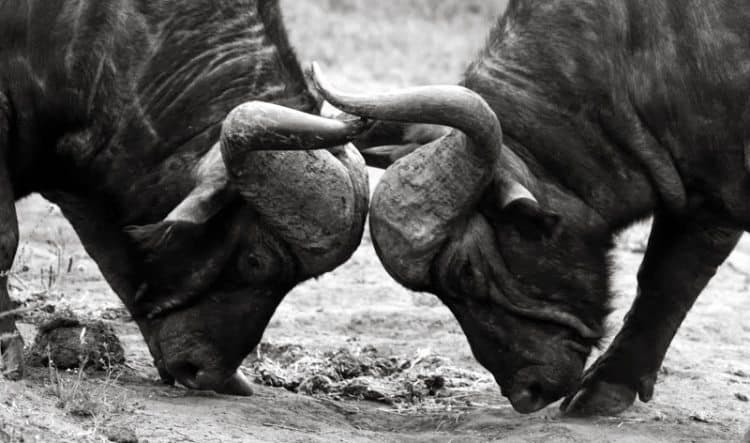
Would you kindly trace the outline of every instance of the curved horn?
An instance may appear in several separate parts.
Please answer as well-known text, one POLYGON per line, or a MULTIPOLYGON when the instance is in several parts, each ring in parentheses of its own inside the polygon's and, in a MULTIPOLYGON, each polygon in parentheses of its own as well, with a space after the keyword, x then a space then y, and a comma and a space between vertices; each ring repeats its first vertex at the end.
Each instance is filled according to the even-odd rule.
POLYGON ((483 98, 473 91, 464 87, 452 85, 439 85, 408 88, 392 92, 363 95, 345 93, 337 90, 325 79, 317 63, 312 63, 311 69, 312 83, 328 102, 347 113, 374 119, 408 122, 426 123, 453 127, 463 132, 477 147, 475 155, 493 165, 502 147, 502 131, 500 123, 494 112, 483 98))
MULTIPOLYGON (((472 90, 460 86, 450 85, 437 85, 407 88, 392 92, 363 95, 345 93, 332 86, 322 73, 317 63, 313 62, 310 71, 311 83, 328 102, 347 113, 373 119, 415 123, 422 123, 447 126, 460 130, 474 143, 467 147, 475 157, 489 165, 494 165, 499 157, 502 169, 516 168, 520 160, 516 159, 514 154, 503 149, 503 135, 501 125, 496 115, 484 99, 472 90)), ((525 186, 501 173, 498 194, 498 205, 501 209, 522 197, 536 202, 535 198, 525 186)), ((387 151, 386 159, 377 159, 372 166, 387 166, 396 159, 415 150, 414 146, 405 147, 399 152, 392 146, 380 148, 381 153, 372 149, 362 151, 365 156, 376 154, 381 157, 382 151, 387 151), (395 159, 393 153, 398 153, 395 159)))
POLYGON ((431 265, 437 253, 453 231, 456 223, 468 212, 474 210, 495 174, 495 166, 502 149, 502 128, 494 112, 481 96, 470 90, 459 86, 432 86, 409 88, 390 93, 363 95, 348 94, 336 90, 324 79, 317 65, 312 65, 311 82, 330 103, 347 113, 380 120, 413 123, 426 123, 447 126, 457 129, 438 139, 417 147, 386 170, 373 196, 370 215, 371 230, 376 249, 386 270, 401 283, 413 289, 426 289, 431 283, 431 265))
MULTIPOLYGON (((245 175, 245 166, 256 159, 246 157, 254 151, 293 151, 326 149, 346 143, 366 128, 368 123, 363 119, 339 120, 327 119, 270 103, 260 102, 249 102, 238 106, 225 119, 222 126, 221 139, 200 161, 193 172, 195 187, 165 218, 156 223, 140 226, 130 226, 125 229, 152 263, 159 262, 164 257, 180 253, 183 248, 191 248, 203 233, 203 226, 233 198, 229 187, 232 180, 245 175)), ((200 285, 213 279, 205 277, 206 273, 215 273, 219 270, 202 265, 194 273, 196 278, 179 280, 184 286, 170 292, 154 290, 147 284, 142 284, 136 296, 136 303, 144 308, 144 314, 153 317, 188 302, 202 289, 200 285)), ((232 249, 217 245, 198 254, 194 252, 190 256, 199 256, 195 263, 204 263, 209 256, 218 264, 232 249)), ((351 180, 347 177, 343 187, 344 198, 350 194, 351 180)), ((305 166, 321 171, 321 166, 312 159, 305 166)), ((325 214, 319 216, 322 223, 327 221, 325 214)))
POLYGON ((359 244, 369 201, 369 192, 364 161, 355 149, 345 145, 369 127, 369 122, 358 117, 330 119, 263 102, 250 102, 235 108, 223 122, 221 137, 221 152, 231 186, 245 200, 251 202, 252 207, 298 259, 300 273, 312 276, 332 269, 359 244))
POLYGON ((233 164, 232 157, 248 152, 248 148, 253 151, 275 150, 279 151, 324 149, 347 143, 367 128, 368 122, 362 119, 342 120, 328 119, 270 103, 254 101, 242 104, 234 109, 223 122, 221 136, 222 154, 227 165, 233 164))
POLYGON ((149 250, 160 249, 169 241, 175 225, 201 225, 212 217, 231 199, 227 189, 229 172, 241 175, 242 157, 250 152, 269 150, 310 150, 323 149, 346 143, 366 129, 369 122, 362 119, 336 120, 320 117, 266 102, 250 102, 237 106, 225 119, 222 127, 221 142, 213 147, 200 161, 193 173, 196 185, 189 195, 160 222, 144 226, 130 226, 126 229, 143 248, 149 250))

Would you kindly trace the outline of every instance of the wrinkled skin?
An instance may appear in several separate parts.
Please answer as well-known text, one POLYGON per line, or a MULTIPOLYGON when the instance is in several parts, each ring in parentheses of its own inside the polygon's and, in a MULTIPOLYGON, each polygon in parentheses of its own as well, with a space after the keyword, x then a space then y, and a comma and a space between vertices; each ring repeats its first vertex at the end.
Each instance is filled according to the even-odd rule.
POLYGON ((477 359, 493 373, 503 392, 519 412, 533 412, 564 396, 563 410, 570 415, 618 414, 637 399, 651 400, 658 370, 675 333, 694 301, 750 224, 748 176, 750 112, 746 101, 750 90, 750 6, 743 1, 687 2, 620 0, 610 2, 513 0, 491 34, 486 48, 468 69, 461 85, 477 93, 492 111, 466 113, 483 122, 481 126, 502 125, 502 136, 489 141, 457 111, 440 112, 459 101, 435 86, 431 92, 395 91, 389 94, 350 96, 323 84, 320 92, 334 105, 351 114, 382 120, 358 141, 370 165, 388 167, 373 196, 370 215, 373 240, 385 269, 404 286, 437 294, 461 323, 477 359), (655 217, 648 248, 638 275, 639 293, 620 332, 602 357, 580 378, 586 358, 602 333, 609 298, 607 257, 614 233, 651 214, 655 217), (457 129, 419 144, 405 137, 405 123, 446 125, 457 129))
MULTIPOLYGON (((520 300, 533 293, 546 303, 561 310, 575 311, 573 306, 567 306, 560 288, 583 293, 604 294, 605 280, 585 279, 587 271, 594 275, 601 270, 603 259, 591 240, 592 245, 583 245, 565 228, 553 239, 542 244, 526 240, 512 223, 498 221, 477 213, 453 233, 456 240, 448 243, 434 263, 434 291, 455 315, 466 334, 477 359, 492 372, 503 392, 520 412, 530 412, 566 394, 577 381, 594 340, 582 337, 572 329, 546 321, 515 315, 495 302, 500 296, 520 300), (575 258, 580 270, 555 278, 561 263, 571 263, 575 258), (543 257, 544 250, 554 248, 561 251, 559 258, 543 257), (531 406, 526 406, 523 396, 533 395, 531 406)), ((586 324, 594 324, 600 317, 593 317, 586 324)))
MULTIPOLYGON (((363 128, 361 122, 332 121, 310 116, 319 106, 308 90, 300 68, 286 37, 276 1, 204 0, 53 1, 12 0, 0 3, 0 270, 10 270, 19 238, 14 201, 36 191, 58 204, 105 277, 138 323, 163 379, 198 389, 249 395, 249 384, 234 370, 255 345, 283 296, 298 283, 333 269, 352 255, 361 237, 369 197, 363 158, 352 146, 341 146, 363 128), (278 103, 289 108, 278 108, 252 100, 278 103), (323 135, 314 139, 303 135, 312 131, 323 135)), ((11 316, 0 317, 2 369, 6 376, 22 376, 22 343, 11 316)), ((0 279, 0 311, 7 310, 10 304, 4 274, 0 279)))

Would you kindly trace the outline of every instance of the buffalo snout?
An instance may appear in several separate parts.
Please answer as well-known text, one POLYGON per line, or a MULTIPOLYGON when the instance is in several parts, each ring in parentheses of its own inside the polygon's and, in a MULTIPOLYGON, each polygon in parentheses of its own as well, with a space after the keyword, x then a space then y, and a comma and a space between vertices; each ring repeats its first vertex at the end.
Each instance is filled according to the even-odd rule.
POLYGON ((250 384, 238 369, 243 360, 253 349, 261 339, 263 332, 285 291, 250 290, 233 293, 224 293, 202 298, 199 302, 179 310, 170 311, 162 316, 148 320, 148 341, 161 377, 167 384, 176 381, 190 389, 209 390, 224 394, 247 396, 253 394, 250 384))
POLYGON ((508 390, 503 392, 510 402, 515 410, 521 413, 532 413, 540 410, 563 397, 574 389, 583 369, 583 364, 572 360, 553 365, 532 366, 522 369, 515 374, 508 390))

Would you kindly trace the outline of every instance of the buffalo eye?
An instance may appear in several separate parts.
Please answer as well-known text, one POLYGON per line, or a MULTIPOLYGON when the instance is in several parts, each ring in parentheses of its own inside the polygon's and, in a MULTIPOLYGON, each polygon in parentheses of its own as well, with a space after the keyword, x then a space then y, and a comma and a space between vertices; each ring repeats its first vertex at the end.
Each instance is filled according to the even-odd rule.
POLYGON ((279 270, 280 264, 278 258, 266 251, 260 251, 256 249, 241 253, 238 259, 238 270, 241 276, 242 280, 254 284, 263 283, 268 281, 275 277, 279 270))
POLYGON ((545 209, 537 202, 533 200, 525 198, 521 198, 511 202, 503 208, 490 207, 488 212, 490 217, 499 221, 503 221, 512 223, 523 237, 529 240, 540 240, 544 238, 551 238, 556 235, 561 221, 561 217, 558 213, 545 209))

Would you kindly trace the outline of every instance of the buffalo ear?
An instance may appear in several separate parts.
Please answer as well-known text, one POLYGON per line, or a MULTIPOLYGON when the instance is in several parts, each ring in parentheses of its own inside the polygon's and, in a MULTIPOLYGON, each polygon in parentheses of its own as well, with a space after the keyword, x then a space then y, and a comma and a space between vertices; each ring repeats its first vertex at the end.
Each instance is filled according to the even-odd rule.
POLYGON ((141 251, 146 254, 146 260, 151 263, 159 261, 162 257, 179 255, 181 249, 192 248, 199 242, 205 232, 205 224, 181 221, 168 221, 164 220, 153 224, 125 227, 125 231, 141 251))
POLYGON ((557 233, 561 219, 561 217, 558 213, 544 209, 535 199, 523 197, 514 198, 501 205, 497 203, 494 199, 486 197, 482 205, 486 211, 485 213, 495 220, 513 224, 524 238, 532 240, 539 240, 543 238, 551 238, 557 233))
POLYGON ((507 220, 513 221, 523 237, 536 240, 553 237, 557 232, 561 218, 559 214, 542 208, 537 201, 526 198, 520 198, 511 202, 500 210, 500 215, 507 220))
POLYGON ((192 173, 196 184, 189 194, 161 221, 151 224, 139 226, 127 226, 125 231, 142 251, 146 252, 151 259, 167 254, 172 249, 177 250, 195 246, 194 240, 201 238, 204 233, 204 227, 213 217, 229 204, 234 194, 229 188, 227 172, 221 153, 220 145, 217 143, 203 156, 192 173))

